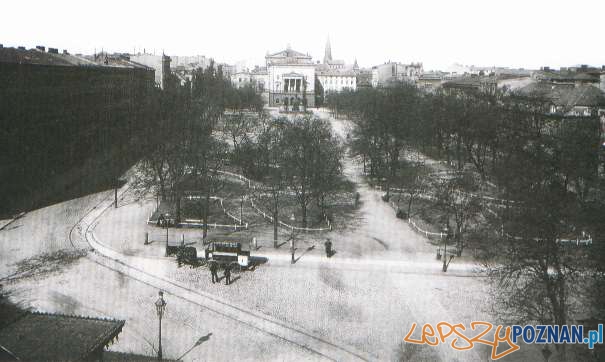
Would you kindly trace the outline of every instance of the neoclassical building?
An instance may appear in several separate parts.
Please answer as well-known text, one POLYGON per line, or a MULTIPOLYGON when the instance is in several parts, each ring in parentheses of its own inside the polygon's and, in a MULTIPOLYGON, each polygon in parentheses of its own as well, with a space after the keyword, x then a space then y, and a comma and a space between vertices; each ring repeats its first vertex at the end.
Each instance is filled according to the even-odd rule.
POLYGON ((266 55, 266 92, 268 92, 268 100, 269 106, 274 106, 291 105, 295 103, 302 104, 306 103, 307 107, 315 107, 315 66, 310 55, 301 53, 293 50, 288 46, 285 50, 272 54, 266 55))

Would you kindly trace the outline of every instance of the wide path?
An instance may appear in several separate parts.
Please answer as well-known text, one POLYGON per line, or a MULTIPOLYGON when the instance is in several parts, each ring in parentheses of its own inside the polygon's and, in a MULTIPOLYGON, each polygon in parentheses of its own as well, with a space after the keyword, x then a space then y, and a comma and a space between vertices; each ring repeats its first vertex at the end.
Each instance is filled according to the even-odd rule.
MULTIPOLYGON (((174 261, 170 259, 132 256, 121 253, 107 246, 95 238, 94 232, 97 222, 104 212, 112 206, 111 200, 104 200, 81 220, 76 230, 84 234, 87 241, 98 256, 95 261, 112 269, 144 283, 152 285, 170 294, 186 300, 270 335, 278 337, 320 356, 332 360, 360 360, 367 361, 373 359, 366 352, 358 351, 351 347, 343 347, 304 331, 287 325, 280 320, 234 304, 208 293, 192 289, 181 283, 161 277, 160 269, 174 267, 174 261)), ((128 185, 120 190, 120 194, 126 193, 128 185)))

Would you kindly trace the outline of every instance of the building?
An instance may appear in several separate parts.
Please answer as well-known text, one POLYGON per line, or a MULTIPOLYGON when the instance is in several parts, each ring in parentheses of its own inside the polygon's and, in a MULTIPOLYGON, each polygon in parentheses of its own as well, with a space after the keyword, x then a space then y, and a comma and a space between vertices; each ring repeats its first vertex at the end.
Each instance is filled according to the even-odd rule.
POLYGON ((417 87, 420 89, 431 92, 441 87, 441 86, 444 81, 444 74, 441 72, 428 72, 422 74, 417 78, 416 83, 417 87))
POLYGON ((116 340, 126 322, 119 320, 104 319, 41 313, 32 313, 26 312, 17 316, 9 323, 0 329, 0 360, 15 361, 102 361, 105 348, 116 340))
POLYGON ((605 112, 605 92, 596 86, 591 84, 583 84, 579 85, 567 84, 558 84, 547 82, 535 82, 519 89, 519 93, 526 96, 544 100, 548 105, 549 113, 569 117, 590 117, 600 115, 605 112))
POLYGON ((246 70, 244 71, 237 72, 231 75, 230 78, 232 85, 236 88, 242 88, 248 86, 252 86, 253 80, 252 73, 246 70))
POLYGON ((137 157, 137 152, 125 152, 153 116, 149 111, 155 95, 154 70, 130 60, 128 55, 100 53, 89 56, 72 55, 67 52, 59 53, 58 49, 41 47, 34 49, 23 49, 2 47, 0 51, 0 119, 4 132, 0 132, 0 177, 3 181, 3 186, 0 190, 0 214, 4 208, 21 210, 46 205, 69 195, 75 198, 82 187, 98 187, 113 180, 118 167, 129 167, 126 163, 137 157), (126 153, 119 163, 111 158, 122 151, 126 153))
POLYGON ((164 89, 164 85, 170 74, 174 74, 182 83, 189 79, 190 81, 193 71, 199 68, 206 69, 212 60, 202 55, 190 56, 168 56, 164 54, 160 55, 141 53, 129 55, 130 60, 137 63, 151 68, 155 70, 155 82, 158 87, 164 89))
POLYGON ((323 63, 316 66, 316 76, 320 89, 317 90, 318 95, 321 97, 328 95, 335 92, 340 92, 346 89, 351 90, 356 90, 357 86, 357 76, 359 73, 359 69, 356 59, 353 65, 346 65, 343 60, 336 60, 332 59, 331 45, 328 37, 325 48, 323 63))
POLYGON ((310 55, 301 53, 293 50, 288 46, 285 50, 275 53, 266 55, 267 85, 266 89, 269 106, 287 106, 298 103, 311 107, 315 107, 315 66, 310 55))
POLYGON ((264 102, 268 104, 269 100, 267 90, 269 81, 267 67, 261 67, 257 66, 249 73, 251 74, 252 84, 255 88, 257 92, 261 94, 264 102))
POLYGON ((400 82, 415 83, 419 77, 423 72, 423 68, 422 63, 414 63, 406 64, 390 61, 386 63, 372 67, 372 87, 387 86, 390 84, 400 82))
POLYGON ((472 76, 468 76, 460 77, 448 80, 442 83, 442 88, 449 92, 456 91, 477 91, 490 94, 495 94, 498 88, 498 84, 496 76, 480 76, 474 75, 472 76))

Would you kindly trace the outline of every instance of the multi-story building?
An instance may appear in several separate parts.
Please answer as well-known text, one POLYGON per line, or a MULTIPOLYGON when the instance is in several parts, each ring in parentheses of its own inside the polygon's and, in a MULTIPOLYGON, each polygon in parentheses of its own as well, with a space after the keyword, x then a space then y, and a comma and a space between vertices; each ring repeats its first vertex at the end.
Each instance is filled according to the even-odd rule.
POLYGON ((61 54, 54 48, 20 49, 0 47, 0 123, 4 132, 0 132, 0 177, 3 181, 0 196, 3 202, 0 208, 30 208, 54 201, 70 192, 75 192, 84 185, 95 187, 111 179, 120 167, 129 167, 128 161, 136 156, 135 152, 127 152, 129 146, 147 125, 154 114, 151 110, 155 93, 154 70, 131 61, 127 55, 100 53, 87 57, 70 55, 65 51, 61 54))
POLYGON ((346 65, 343 60, 336 60, 332 59, 330 40, 328 38, 326 45, 323 63, 316 66, 316 77, 321 88, 318 91, 321 97, 334 92, 340 92, 346 89, 353 90, 357 89, 357 76, 359 72, 359 68, 356 60, 353 65, 346 65))
POLYGON ((308 107, 314 107, 315 103, 315 66, 310 55, 301 53, 293 50, 288 46, 285 50, 275 53, 266 56, 267 82, 267 89, 269 106, 287 106, 297 103, 304 104, 308 107))
POLYGON ((422 63, 414 63, 406 64, 390 61, 386 63, 372 67, 372 87, 387 86, 393 83, 402 82, 415 83, 420 75, 423 74, 423 68, 422 63))
POLYGON ((155 81, 157 86, 163 89, 165 81, 171 72, 182 82, 188 79, 190 80, 194 70, 200 68, 204 69, 208 67, 211 61, 212 60, 202 55, 192 56, 174 56, 170 57, 163 54, 159 55, 144 53, 140 53, 136 54, 131 54, 128 58, 132 61, 154 69, 155 71, 155 81))

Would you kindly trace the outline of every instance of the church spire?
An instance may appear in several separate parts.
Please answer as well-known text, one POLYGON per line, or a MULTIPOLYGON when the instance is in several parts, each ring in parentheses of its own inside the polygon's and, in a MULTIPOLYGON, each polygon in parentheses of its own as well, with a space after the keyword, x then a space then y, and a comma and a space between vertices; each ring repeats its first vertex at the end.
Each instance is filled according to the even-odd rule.
POLYGON ((325 49, 324 60, 324 64, 326 64, 330 61, 332 61, 331 48, 331 46, 329 36, 328 36, 325 49))

